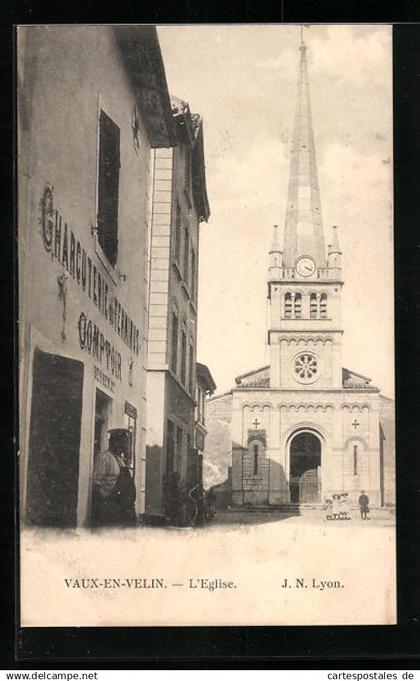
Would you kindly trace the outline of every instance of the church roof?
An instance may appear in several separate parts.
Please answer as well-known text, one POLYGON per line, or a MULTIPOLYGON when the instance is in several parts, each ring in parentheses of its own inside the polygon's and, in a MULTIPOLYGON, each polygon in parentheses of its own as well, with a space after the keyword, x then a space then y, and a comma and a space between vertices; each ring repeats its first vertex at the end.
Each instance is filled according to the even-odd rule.
POLYGON ((342 372, 342 385, 344 389, 362 389, 364 388, 369 389, 373 389, 376 387, 371 384, 371 380, 370 378, 347 369, 343 367, 342 372))
MULTIPOLYGON (((270 388, 270 365, 267 365, 240 375, 235 378, 236 388, 270 388)), ((377 389, 371 383, 371 379, 368 377, 345 368, 342 368, 342 385, 343 389, 377 389)))
POLYGON ((283 260, 285 268, 293 268, 298 257, 304 255, 313 257, 318 268, 326 267, 325 249, 314 137, 312 123, 306 55, 307 47, 303 41, 300 47, 300 61, 297 100, 291 156, 290 174, 284 236, 283 260))
POLYGON ((265 366, 257 369, 246 373, 236 377, 235 382, 237 387, 258 387, 265 388, 270 386, 270 364, 265 366))

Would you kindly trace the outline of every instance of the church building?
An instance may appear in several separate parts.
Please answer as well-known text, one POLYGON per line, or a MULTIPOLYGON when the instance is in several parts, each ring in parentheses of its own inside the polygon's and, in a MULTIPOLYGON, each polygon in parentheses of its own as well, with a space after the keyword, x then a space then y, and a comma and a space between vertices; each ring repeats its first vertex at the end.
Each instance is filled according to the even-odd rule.
POLYGON ((330 245, 325 246, 308 84, 306 45, 302 42, 300 49, 299 80, 283 245, 275 225, 269 254, 268 289, 269 311, 268 343, 270 354, 270 364, 236 378, 236 386, 226 394, 211 398, 207 410, 229 422, 232 444, 231 500, 233 505, 279 505, 293 503, 319 504, 334 493, 347 492, 352 503, 356 503, 362 489, 366 492, 372 506, 384 505, 384 432, 381 426, 381 397, 369 378, 342 366, 343 329, 341 319, 341 299, 343 283, 338 228, 333 226, 330 245))

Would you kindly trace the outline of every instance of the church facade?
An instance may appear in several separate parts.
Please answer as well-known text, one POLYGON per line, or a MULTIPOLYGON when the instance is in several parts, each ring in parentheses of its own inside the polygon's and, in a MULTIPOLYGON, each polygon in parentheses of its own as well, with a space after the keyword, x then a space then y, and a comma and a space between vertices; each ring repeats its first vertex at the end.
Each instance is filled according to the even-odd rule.
POLYGON ((229 418, 232 443, 232 504, 261 506, 299 503, 317 504, 336 493, 347 492, 352 503, 356 503, 362 489, 367 492, 372 506, 384 505, 383 431, 381 427, 379 391, 367 377, 342 367, 342 343, 341 300, 343 281, 338 229, 333 226, 330 245, 325 247, 308 85, 306 46, 303 42, 300 47, 299 81, 284 235, 282 245, 275 225, 271 248, 268 278, 269 322, 268 337, 270 364, 236 378, 236 385, 227 395, 212 398, 211 407, 217 411, 217 400, 229 404, 229 418))

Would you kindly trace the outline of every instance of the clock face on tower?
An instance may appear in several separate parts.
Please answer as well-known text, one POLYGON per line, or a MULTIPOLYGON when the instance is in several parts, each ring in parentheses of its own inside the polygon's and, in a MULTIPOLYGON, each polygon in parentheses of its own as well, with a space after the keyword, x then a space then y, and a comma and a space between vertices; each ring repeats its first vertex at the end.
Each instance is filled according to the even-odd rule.
POLYGON ((308 256, 303 256, 297 261, 296 266, 297 271, 300 276, 311 276, 315 271, 315 264, 312 258, 308 256))

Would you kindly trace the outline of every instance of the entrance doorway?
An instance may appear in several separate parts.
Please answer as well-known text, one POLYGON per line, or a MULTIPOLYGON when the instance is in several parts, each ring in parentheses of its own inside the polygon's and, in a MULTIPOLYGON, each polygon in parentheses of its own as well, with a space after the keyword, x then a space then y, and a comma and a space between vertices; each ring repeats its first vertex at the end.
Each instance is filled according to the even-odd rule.
POLYGON ((294 436, 290 444, 290 499, 291 503, 316 503, 320 501, 321 495, 321 477, 320 473, 321 459, 321 443, 318 437, 314 434, 310 432, 301 432, 294 436))
POLYGON ((111 399, 100 390, 96 388, 95 409, 95 419, 94 442, 94 460, 100 452, 106 450, 108 446, 108 425, 110 409, 111 399))
POLYGON ((57 355, 44 352, 35 347, 34 354, 28 460, 27 485, 26 520, 33 525, 59 527, 75 527, 77 523, 78 488, 84 366, 82 362, 57 355))

